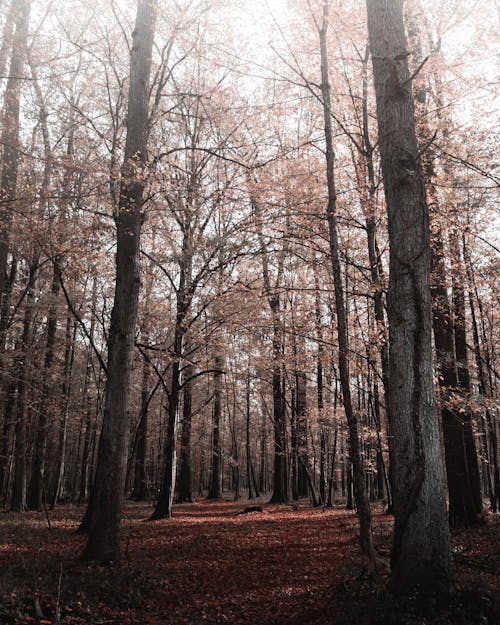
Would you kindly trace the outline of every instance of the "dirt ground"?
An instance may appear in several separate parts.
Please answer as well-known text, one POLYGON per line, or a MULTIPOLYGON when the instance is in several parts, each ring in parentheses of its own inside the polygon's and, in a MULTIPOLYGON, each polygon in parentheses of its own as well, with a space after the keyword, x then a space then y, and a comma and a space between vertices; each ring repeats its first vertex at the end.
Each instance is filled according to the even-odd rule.
POLYGON ((122 540, 123 560, 108 567, 78 562, 85 538, 74 533, 84 509, 65 505, 50 514, 51 530, 43 513, 0 513, 0 625, 25 623, 83 625, 324 625, 330 624, 457 625, 498 625, 500 584, 500 516, 488 516, 483 526, 454 533, 453 541, 458 594, 441 605, 426 602, 417 612, 413 606, 404 606, 384 593, 392 523, 392 518, 381 513, 374 515, 374 539, 380 558, 380 578, 372 579, 359 556, 355 515, 339 506, 332 509, 263 505, 263 512, 239 515, 248 502, 202 502, 175 506, 173 520, 145 522, 152 508, 144 504, 127 504, 122 540))

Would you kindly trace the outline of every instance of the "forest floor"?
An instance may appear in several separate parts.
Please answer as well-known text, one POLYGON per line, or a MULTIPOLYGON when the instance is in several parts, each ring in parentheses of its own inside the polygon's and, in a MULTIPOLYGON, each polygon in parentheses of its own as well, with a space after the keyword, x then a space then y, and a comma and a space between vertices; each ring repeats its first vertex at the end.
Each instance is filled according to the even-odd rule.
POLYGON ((369 575, 359 555, 355 514, 338 507, 324 511, 320 508, 263 505, 263 512, 240 514, 248 502, 202 502, 175 506, 172 520, 145 522, 152 508, 144 504, 127 504, 122 537, 123 560, 112 565, 83 564, 77 560, 86 539, 74 533, 84 509, 65 505, 50 514, 51 530, 43 513, 0 513, 0 625, 37 623, 41 625, 338 625, 469 625, 498 625, 500 618, 500 517, 489 515, 482 526, 453 533, 457 590, 464 591, 442 604, 427 601, 418 607, 399 604, 383 592, 393 523, 391 517, 380 513, 374 515, 374 537, 382 569, 377 581, 369 575))

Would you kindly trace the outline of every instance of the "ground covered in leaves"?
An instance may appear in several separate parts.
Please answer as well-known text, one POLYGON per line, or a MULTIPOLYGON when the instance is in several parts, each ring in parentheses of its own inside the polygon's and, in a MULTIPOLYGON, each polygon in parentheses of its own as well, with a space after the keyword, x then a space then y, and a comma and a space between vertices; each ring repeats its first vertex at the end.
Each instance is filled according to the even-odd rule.
POLYGON ((449 600, 402 604, 384 593, 392 520, 381 513, 374 516, 375 542, 380 558, 378 580, 369 575, 358 552, 355 514, 338 507, 331 509, 263 505, 263 512, 239 514, 245 507, 245 502, 204 502, 175 506, 175 519, 146 523, 151 508, 143 504, 128 504, 123 531, 123 560, 108 567, 78 562, 85 538, 75 534, 83 509, 65 506, 50 514, 50 531, 44 513, 0 513, 0 625, 35 623, 42 625, 225 625, 383 625, 498 625, 500 602, 500 517, 489 516, 481 527, 454 533, 457 594, 449 600))

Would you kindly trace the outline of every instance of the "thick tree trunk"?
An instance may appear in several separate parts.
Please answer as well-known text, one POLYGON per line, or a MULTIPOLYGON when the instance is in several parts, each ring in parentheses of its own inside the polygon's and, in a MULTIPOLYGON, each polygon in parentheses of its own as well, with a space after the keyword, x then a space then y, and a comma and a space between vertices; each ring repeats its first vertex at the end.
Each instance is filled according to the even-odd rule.
POLYGON ((433 382, 432 349, 431 297, 429 284, 430 262, 429 221, 422 170, 415 133, 414 108, 407 61, 408 53, 403 20, 403 0, 367 0, 369 32, 377 105, 379 140, 389 225, 390 255, 390 282, 388 296, 389 337, 390 345, 388 410, 394 447, 393 494, 395 524, 391 563, 392 567, 391 586, 394 591, 406 594, 418 589, 436 592, 451 589, 451 563, 450 540, 446 510, 446 491, 433 382))
POLYGON ((337 199, 334 167, 335 161, 329 76, 327 41, 327 33, 329 22, 329 2, 325 0, 323 23, 320 31, 322 92, 326 149, 326 159, 328 194, 327 216, 330 248, 335 294, 335 307, 337 319, 337 333, 339 352, 339 368, 345 414, 348 421, 350 457, 352 464, 354 493, 360 526, 360 542, 363 553, 373 562, 374 557, 371 522, 371 514, 366 490, 363 463, 360 447, 357 416, 354 411, 351 397, 347 325, 338 236, 337 215, 337 199))
POLYGON ((130 385, 140 282, 139 269, 139 253, 144 183, 143 171, 147 161, 148 117, 149 85, 156 10, 156 2, 152 0, 138 0, 136 21, 130 58, 130 76, 125 157, 122 172, 119 206, 115 218, 117 230, 116 275, 115 297, 111 318, 108 345, 108 361, 103 424, 99 446, 97 467, 93 490, 88 542, 83 553, 84 560, 110 561, 119 558, 119 539, 130 425, 129 418, 130 385))

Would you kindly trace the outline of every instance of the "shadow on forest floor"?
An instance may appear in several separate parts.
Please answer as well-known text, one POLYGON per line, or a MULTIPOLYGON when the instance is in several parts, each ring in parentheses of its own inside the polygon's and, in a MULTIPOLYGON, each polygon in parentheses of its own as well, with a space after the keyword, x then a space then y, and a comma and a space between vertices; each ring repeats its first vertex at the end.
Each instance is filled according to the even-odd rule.
MULTIPOLYGON (((152 509, 146 504, 127 504, 122 540, 123 560, 108 567, 77 562, 86 538, 74 533, 84 509, 71 506, 62 507, 50 514, 53 531, 49 531, 44 513, 0 513, 0 624, 7 625, 25 623, 83 625, 324 625, 496 625, 498 621, 500 578, 498 545, 500 517, 489 516, 484 526, 454 533, 457 587, 461 592, 448 601, 397 602, 383 593, 383 579, 376 583, 366 574, 358 552, 356 515, 339 507, 331 509, 263 505, 263 513, 240 515, 247 502, 203 502, 176 506, 174 519, 144 523, 152 509), (37 618, 35 604, 39 605, 45 618, 37 618)), ((376 548, 383 559, 389 557, 392 518, 378 513, 374 518, 376 548)))

